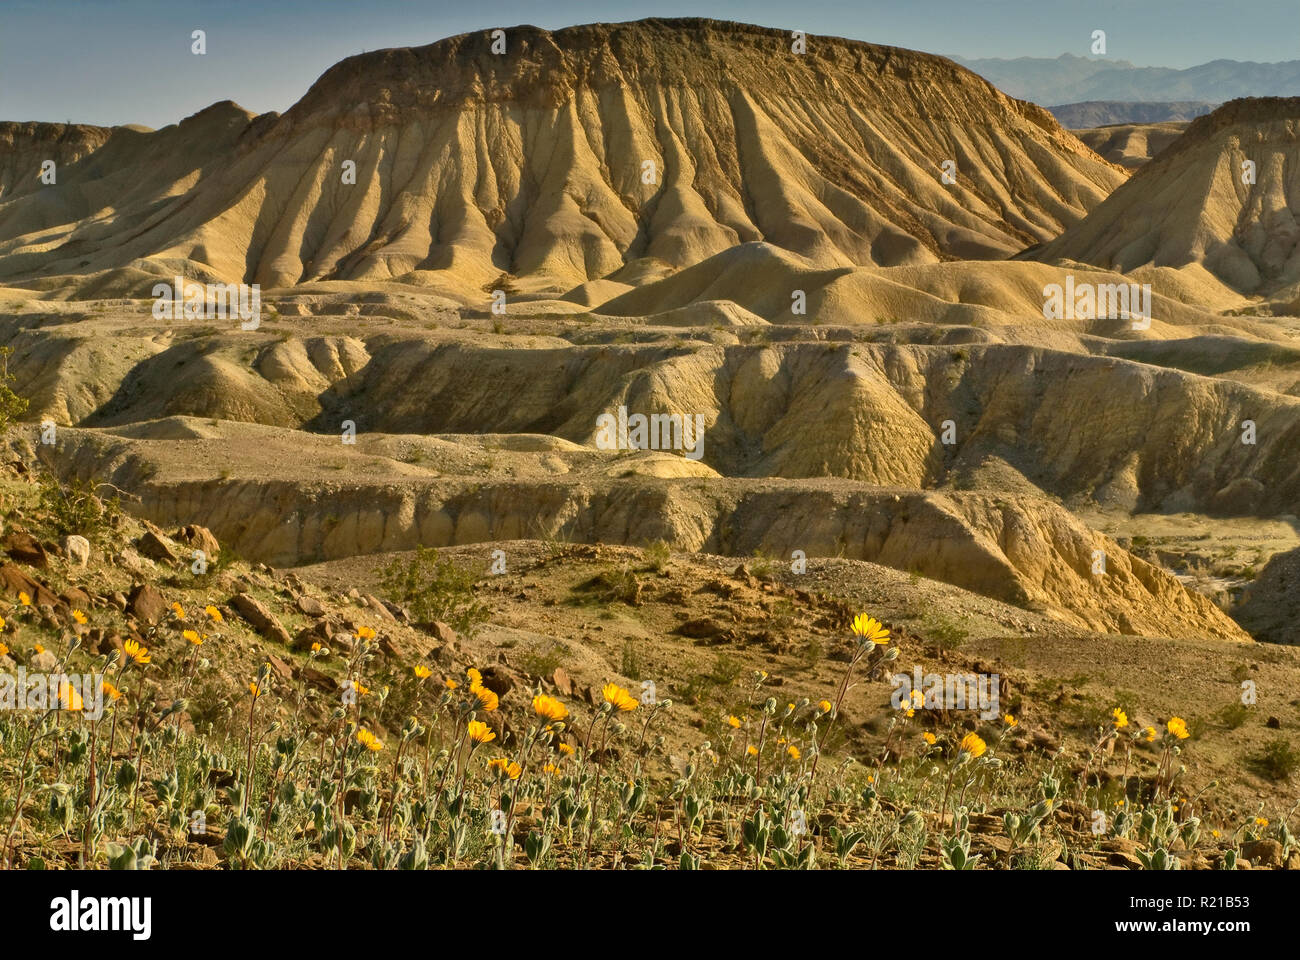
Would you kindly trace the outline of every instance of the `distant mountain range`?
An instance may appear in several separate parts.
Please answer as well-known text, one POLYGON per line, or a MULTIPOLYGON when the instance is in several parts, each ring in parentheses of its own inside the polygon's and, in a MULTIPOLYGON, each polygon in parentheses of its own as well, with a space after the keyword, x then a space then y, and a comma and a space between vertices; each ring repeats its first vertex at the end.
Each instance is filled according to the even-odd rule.
POLYGON ((1119 124, 1157 124, 1171 121, 1185 123, 1210 112, 1219 104, 1197 101, 1147 102, 1113 101, 1089 101, 1053 106, 1048 108, 1061 124, 1069 129, 1076 130, 1119 124))
POLYGON ((1064 54, 1057 58, 967 59, 955 56, 950 58, 984 77, 1008 94, 1043 105, 1072 104, 1088 101, 1196 101, 1219 103, 1241 97, 1300 96, 1300 60, 1266 63, 1217 60, 1185 69, 1139 67, 1125 60, 1097 59, 1064 54))

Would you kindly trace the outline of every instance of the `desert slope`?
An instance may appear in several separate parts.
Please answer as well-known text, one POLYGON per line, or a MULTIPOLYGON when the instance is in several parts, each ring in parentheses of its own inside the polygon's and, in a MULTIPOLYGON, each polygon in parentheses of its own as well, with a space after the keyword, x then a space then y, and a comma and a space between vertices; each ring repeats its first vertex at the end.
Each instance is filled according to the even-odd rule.
POLYGON ((1300 231, 1293 211, 1300 207, 1300 181, 1295 172, 1300 161, 1300 98, 1253 98, 1231 102, 1192 123, 1183 135, 1142 168, 1081 223, 1066 230, 1060 237, 1031 252, 1034 258, 1045 261, 1069 259, 1127 272, 1143 266, 1205 269, 1221 284, 1242 294, 1267 294, 1300 281, 1300 231), (1254 183, 1244 182, 1244 162, 1254 163, 1254 183))

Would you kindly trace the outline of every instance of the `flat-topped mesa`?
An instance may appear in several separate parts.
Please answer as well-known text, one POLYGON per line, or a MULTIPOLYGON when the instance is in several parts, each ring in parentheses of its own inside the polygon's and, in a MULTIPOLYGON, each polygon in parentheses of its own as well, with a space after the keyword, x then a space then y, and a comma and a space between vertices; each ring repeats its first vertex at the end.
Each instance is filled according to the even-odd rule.
MULTIPOLYGON (((704 20, 648 20, 546 31, 531 27, 482 30, 419 48, 376 51, 347 59, 325 73, 287 114, 245 121, 231 150, 202 149, 194 179, 141 195, 150 205, 119 219, 141 228, 120 236, 112 227, 80 232, 66 249, 13 233, 24 222, 46 227, 68 205, 50 201, 30 217, 25 207, 0 218, 0 253, 22 253, 0 265, 0 281, 40 278, 46 286, 94 272, 121 271, 123 292, 148 295, 141 272, 277 287, 320 281, 402 282, 474 305, 503 283, 512 294, 589 299, 579 288, 598 279, 636 286, 748 241, 767 241, 824 268, 1004 258, 1075 223, 1124 177, 1062 129, 1044 109, 1007 97, 972 73, 940 57, 848 40, 810 36, 801 54, 790 32, 704 20)), ((158 175, 144 167, 129 172, 133 183, 158 175)))
MULTIPOLYGON (((625 23, 583 25, 550 31, 526 24, 502 29, 505 53, 493 53, 494 30, 486 29, 444 39, 421 47, 383 49, 349 57, 327 70, 285 117, 297 122, 324 114, 358 121, 363 115, 376 125, 432 108, 452 108, 472 101, 556 107, 568 101, 578 88, 705 87, 738 88, 767 96, 852 101, 861 96, 921 117, 970 120, 982 108, 994 106, 1029 120, 1050 134, 1062 131, 1050 113, 1037 105, 1007 97, 977 75, 941 56, 835 37, 809 36, 805 55, 792 52, 792 32, 702 18, 650 19, 625 23), (904 92, 902 101, 889 101, 890 92, 904 92)), ((1078 151, 1078 144, 1062 135, 1061 144, 1078 151)))

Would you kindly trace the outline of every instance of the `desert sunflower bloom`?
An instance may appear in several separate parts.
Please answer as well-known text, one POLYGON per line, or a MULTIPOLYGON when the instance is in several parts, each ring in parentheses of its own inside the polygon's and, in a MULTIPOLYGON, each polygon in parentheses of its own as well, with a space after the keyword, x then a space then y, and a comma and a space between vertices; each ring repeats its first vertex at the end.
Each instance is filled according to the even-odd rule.
POLYGON ((111 701, 115 701, 122 697, 122 692, 111 683, 107 681, 103 681, 101 685, 103 692, 108 695, 111 701))
POLYGON ((1128 726, 1129 721, 1126 712, 1120 707, 1115 707, 1112 712, 1113 723, 1116 729, 1123 729, 1128 726))
POLYGON ((198 646, 204 644, 204 638, 194 630, 184 630, 182 636, 193 645, 198 646))
POLYGON ((492 712, 498 709, 499 703, 499 698, 497 694, 491 690, 481 685, 476 685, 471 687, 471 691, 478 700, 480 706, 484 712, 492 712))
POLYGON ((1007 727, 1015 727, 1018 722, 1016 718, 1012 715, 1009 714, 1004 717, 1004 722, 1007 727))
POLYGON ((1179 740, 1187 739, 1190 735, 1185 722, 1182 718, 1176 716, 1170 718, 1167 724, 1167 732, 1179 740))
POLYGON ((930 732, 926 732, 922 734, 922 738, 927 745, 933 746, 936 742, 936 735, 930 732))
POLYGON ((356 738, 365 748, 372 752, 379 752, 384 748, 384 744, 377 738, 373 732, 366 728, 362 728, 357 731, 356 738))
POLYGON ((8 646, 1 642, 0 643, 0 656, 4 656, 8 654, 9 650, 8 646))
POLYGON ((370 640, 375 638, 376 634, 374 630, 367 626, 362 626, 357 628, 355 635, 357 639, 366 640, 370 640))
POLYGON ((567 743, 560 743, 558 746, 560 751, 567 756, 573 755, 576 751, 574 747, 567 743))
POLYGON ((747 747, 746 751, 747 755, 752 756, 757 756, 758 752, 758 748, 752 744, 747 747))
POLYGON ((185 619, 186 616, 184 608, 181 603, 177 601, 170 604, 170 608, 178 619, 185 619))
POLYGON ((734 729, 738 729, 742 725, 742 721, 737 717, 733 715, 729 715, 727 718, 727 722, 730 727, 734 729))
POLYGON ((475 668, 471 667, 466 669, 466 676, 469 680, 472 686, 481 684, 482 680, 482 674, 475 668))
POLYGON ((449 690, 454 690, 458 688, 459 684, 452 678, 445 679, 444 686, 449 690))
POLYGON ((1156 739, 1157 733, 1156 728, 1149 726, 1144 729, 1145 738, 1146 742, 1152 742, 1156 739))
POLYGON ((568 716, 568 712, 561 702, 551 696, 539 695, 533 699, 533 708, 536 715, 540 718, 553 722, 561 721, 568 716))
POLYGON ((790 758, 797 761, 801 758, 801 754, 797 746, 792 744, 787 747, 787 752, 790 758))
POLYGON ((511 761, 504 757, 498 757, 489 761, 488 767, 495 772, 508 777, 512 780, 518 779, 522 771, 519 764, 511 761))
POLYGON ((219 609, 211 604, 205 607, 204 612, 210 619, 217 623, 223 622, 223 616, 219 609))
POLYGON ((489 742, 497 736, 484 722, 475 720, 468 723, 467 732, 470 739, 476 743, 481 744, 489 742))
POLYGON ((254 681, 250 681, 247 686, 251 694, 256 698, 260 696, 262 691, 259 685, 254 681))
POLYGON ((864 643, 870 643, 881 645, 888 643, 890 632, 881 622, 864 614, 857 614, 852 621, 852 632, 864 643))
POLYGON ((969 732, 963 737, 959 743, 959 751, 969 754, 973 758, 979 758, 986 752, 986 742, 974 732, 969 732))
POLYGON ((19 591, 19 601, 22 606, 31 606, 31 597, 24 591, 19 591))
POLYGON ((88 618, 83 611, 77 609, 72 611, 71 616, 78 624, 84 625, 88 622, 88 618))
POLYGON ((151 657, 147 648, 134 639, 131 639, 124 642, 123 649, 125 655, 138 665, 145 665, 151 663, 151 657))
POLYGON ((625 712, 635 710, 638 706, 636 699, 631 696, 628 691, 615 684, 611 683, 603 686, 602 693, 603 699, 617 709, 625 712))
POLYGON ((419 679, 426 679, 431 675, 432 671, 427 666, 421 665, 416 665, 413 669, 414 676, 419 679))

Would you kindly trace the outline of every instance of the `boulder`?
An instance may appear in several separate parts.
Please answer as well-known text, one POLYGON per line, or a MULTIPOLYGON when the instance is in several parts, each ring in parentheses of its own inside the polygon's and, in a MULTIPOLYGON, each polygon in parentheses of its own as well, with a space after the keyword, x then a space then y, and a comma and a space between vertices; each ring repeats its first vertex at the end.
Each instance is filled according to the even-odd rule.
POLYGON ((13 564, 2 564, 0 568, 0 591, 11 597, 16 597, 21 593, 26 593, 35 606, 47 605, 54 606, 60 602, 54 593, 13 564))
POLYGON ((91 545, 87 538, 79 535, 71 535, 64 538, 63 543, 63 550, 70 563, 78 567, 86 567, 90 559, 91 545))
POLYGON ((0 547, 14 560, 40 569, 48 568, 48 556, 46 550, 36 538, 26 532, 15 529, 6 534, 0 543, 0 547))
POLYGON ((137 549, 141 555, 160 563, 175 563, 179 558, 167 542, 160 536, 152 531, 146 531, 139 539, 136 544, 137 549))
POLYGON ((165 618, 169 610, 168 604, 159 591, 149 583, 135 585, 127 599, 127 612, 143 623, 154 624, 165 618))
POLYGON ((231 598, 230 606, 260 634, 265 637, 288 646, 292 644, 292 637, 288 632, 261 602, 247 593, 238 593, 231 598))
POLYGON ((216 537, 208 528, 195 524, 183 526, 174 536, 175 540, 197 550, 202 550, 209 560, 215 557, 220 551, 219 543, 216 537))

